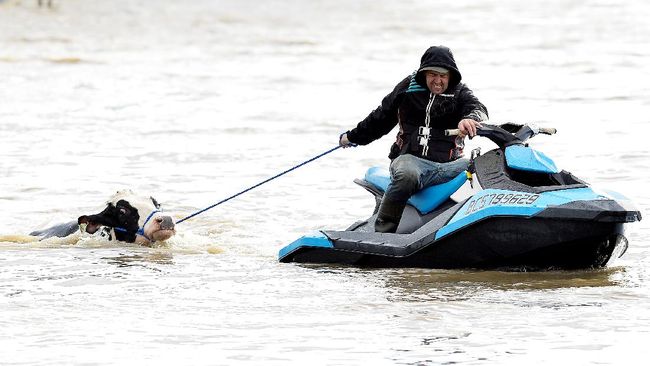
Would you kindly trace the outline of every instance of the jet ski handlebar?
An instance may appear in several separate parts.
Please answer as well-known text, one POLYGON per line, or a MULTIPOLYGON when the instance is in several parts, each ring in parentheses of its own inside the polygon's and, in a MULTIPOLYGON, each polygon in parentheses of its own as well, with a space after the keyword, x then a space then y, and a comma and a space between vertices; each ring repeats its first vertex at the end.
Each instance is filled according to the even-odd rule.
POLYGON ((555 128, 543 127, 539 127, 539 133, 541 133, 549 135, 553 135, 553 134, 557 133, 557 129, 555 128))
POLYGON ((444 135, 447 136, 456 136, 461 134, 461 133, 460 129, 448 129, 444 130, 444 135))
MULTIPOLYGON (((526 140, 540 133, 551 135, 558 131, 554 128, 549 128, 539 127, 533 124, 528 124, 506 123, 499 125, 493 125, 484 123, 479 127, 477 129, 477 135, 489 138, 491 140, 496 143, 499 147, 503 148, 515 144, 524 144, 526 140)), ((453 136, 460 135, 461 131, 458 129, 452 129, 443 131, 446 136, 453 136)))
MULTIPOLYGON (((556 128, 548 127, 537 127, 539 133, 550 135, 557 133, 557 129, 556 128)), ((448 129, 444 131, 445 136, 456 136, 461 134, 461 133, 460 129, 448 129)), ((480 130, 480 126, 478 129, 480 130)))

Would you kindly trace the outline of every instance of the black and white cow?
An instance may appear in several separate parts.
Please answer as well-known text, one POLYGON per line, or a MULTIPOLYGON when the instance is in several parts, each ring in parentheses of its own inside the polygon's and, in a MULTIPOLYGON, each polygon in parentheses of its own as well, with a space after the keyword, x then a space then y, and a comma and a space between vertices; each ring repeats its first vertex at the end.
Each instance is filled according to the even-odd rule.
POLYGON ((176 234, 174 219, 169 215, 162 212, 161 205, 152 197, 145 197, 137 195, 129 190, 118 191, 107 203, 104 210, 96 214, 82 215, 75 221, 62 224, 43 230, 34 231, 29 235, 38 236, 42 239, 53 237, 65 237, 79 231, 93 234, 101 230, 111 239, 144 245, 157 241, 165 241, 176 234))

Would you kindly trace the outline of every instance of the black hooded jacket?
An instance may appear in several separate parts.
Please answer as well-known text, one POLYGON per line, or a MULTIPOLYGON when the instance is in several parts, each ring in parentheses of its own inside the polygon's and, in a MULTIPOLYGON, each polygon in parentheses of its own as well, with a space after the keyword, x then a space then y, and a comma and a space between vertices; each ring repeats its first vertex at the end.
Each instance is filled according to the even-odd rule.
POLYGON ((392 159, 403 154, 410 154, 436 162, 450 162, 463 156, 464 138, 444 136, 444 129, 456 129, 460 120, 467 118, 480 122, 488 119, 487 110, 468 87, 461 82, 462 77, 449 48, 442 46, 431 47, 423 54, 419 69, 400 82, 382 101, 381 105, 371 113, 353 129, 347 132, 348 140, 353 143, 365 145, 387 134, 399 123, 400 128, 388 158, 392 159), (447 89, 441 94, 433 95, 426 85, 425 67, 445 67, 451 73, 447 89), (431 116, 427 122, 427 113, 431 116))

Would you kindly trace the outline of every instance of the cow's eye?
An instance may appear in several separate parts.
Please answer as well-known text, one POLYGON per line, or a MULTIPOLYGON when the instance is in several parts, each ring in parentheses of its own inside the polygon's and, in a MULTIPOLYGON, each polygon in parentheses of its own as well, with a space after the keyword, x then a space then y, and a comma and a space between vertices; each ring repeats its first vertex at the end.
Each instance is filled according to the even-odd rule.
POLYGON ((127 210, 124 208, 120 208, 120 210, 119 210, 121 214, 125 215, 127 214, 127 210))

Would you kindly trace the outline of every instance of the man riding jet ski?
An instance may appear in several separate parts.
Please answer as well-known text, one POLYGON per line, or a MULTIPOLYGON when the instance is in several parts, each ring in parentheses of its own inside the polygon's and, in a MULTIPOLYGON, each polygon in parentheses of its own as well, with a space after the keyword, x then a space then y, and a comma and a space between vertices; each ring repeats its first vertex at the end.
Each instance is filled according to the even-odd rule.
POLYGON ((468 160, 463 158, 464 138, 466 134, 472 137, 476 134, 476 128, 488 119, 487 109, 464 82, 451 50, 444 46, 435 46, 427 49, 422 56, 419 68, 399 82, 391 92, 383 98, 382 103, 354 128, 341 135, 339 143, 343 148, 353 144, 366 145, 389 133, 395 126, 399 125, 399 131, 389 153, 391 180, 383 197, 375 224, 376 232, 395 232, 409 197, 421 188, 449 181, 467 168, 468 160), (456 128, 462 133, 458 136, 445 136, 442 131, 456 128))
MULTIPOLYGON (((390 181, 388 170, 375 167, 368 170, 364 179, 355 181, 374 195, 377 204, 372 217, 355 223, 343 231, 326 230, 305 236, 279 250, 280 262, 334 263, 373 267, 476 268, 524 269, 529 270, 594 268, 605 266, 610 260, 622 256, 628 245, 623 228, 624 224, 642 220, 640 212, 622 195, 609 191, 597 191, 567 171, 558 169, 553 161, 543 153, 528 146, 526 141, 539 133, 552 134, 556 131, 527 125, 507 124, 497 126, 483 123, 477 130, 477 135, 487 137, 499 146, 483 155, 476 149, 471 154, 469 168, 448 182, 423 189, 409 198, 394 234, 375 231, 375 223, 383 194, 390 181)), ((447 130, 445 134, 454 135, 459 130, 447 130)))

